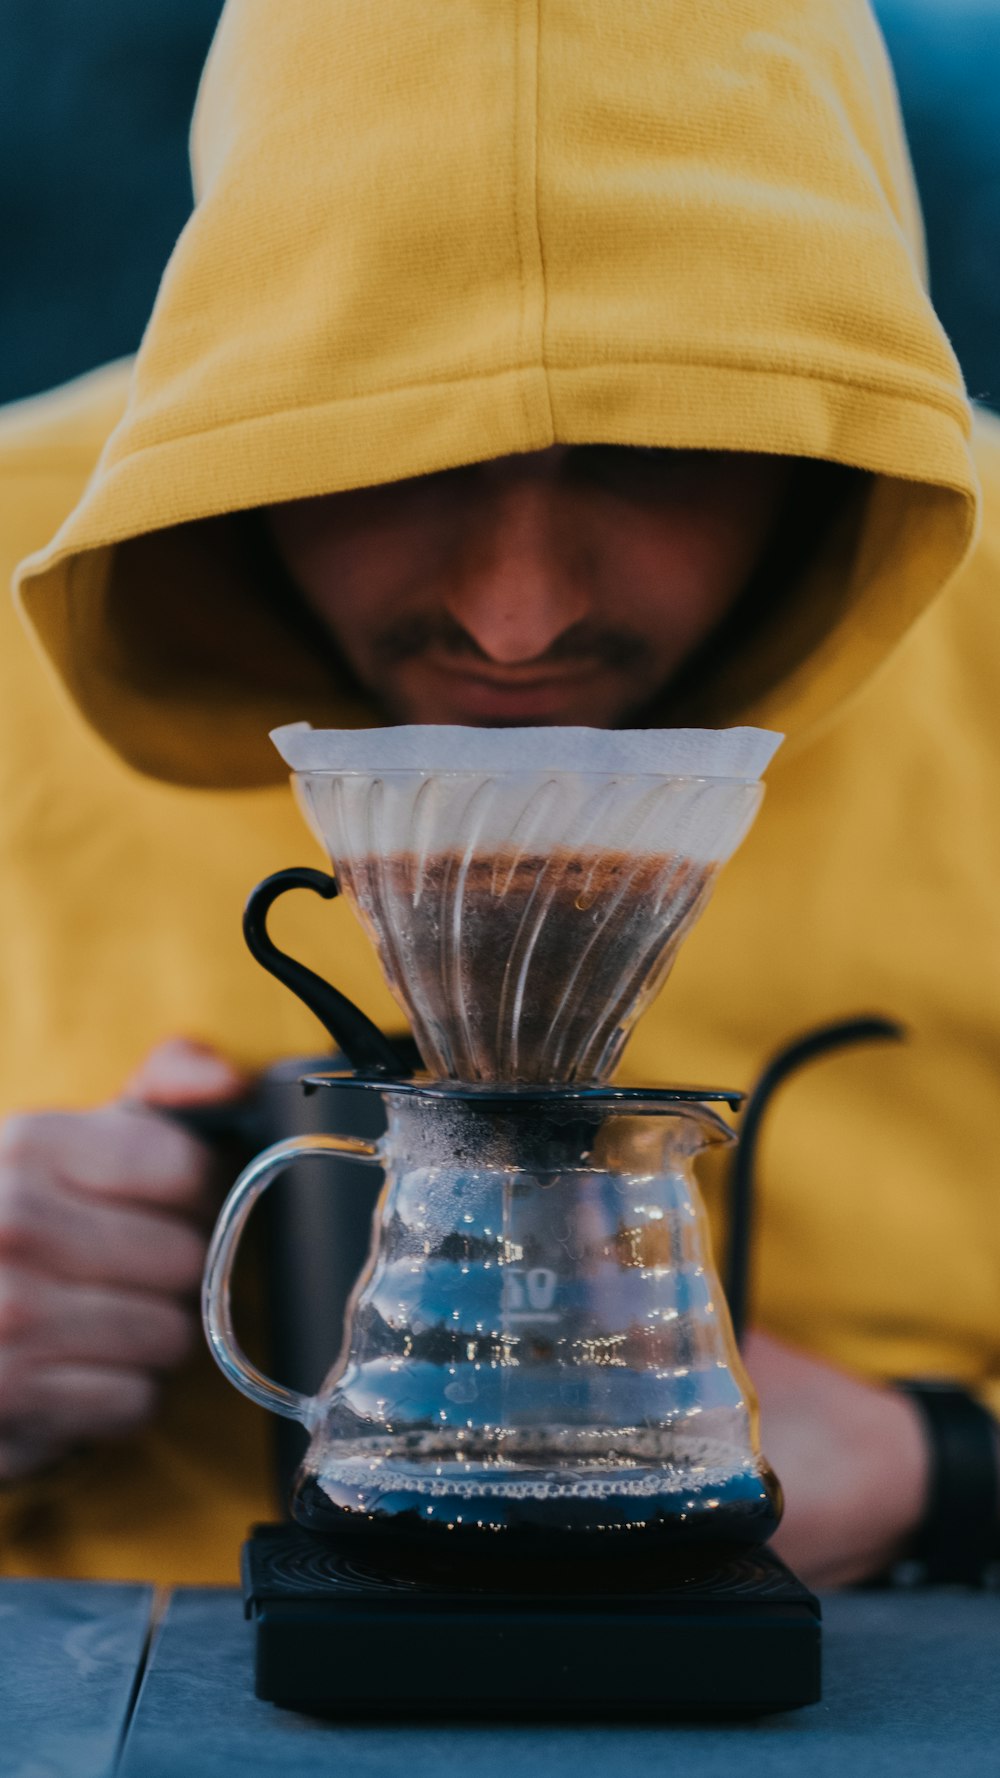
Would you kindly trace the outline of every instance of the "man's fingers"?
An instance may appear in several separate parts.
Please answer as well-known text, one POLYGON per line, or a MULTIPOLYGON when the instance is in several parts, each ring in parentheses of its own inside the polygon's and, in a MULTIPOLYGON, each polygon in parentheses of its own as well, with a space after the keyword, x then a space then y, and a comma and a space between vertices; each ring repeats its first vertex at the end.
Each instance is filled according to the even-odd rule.
POLYGON ((198 1213, 208 1206, 212 1173, 212 1151, 178 1125, 140 1105, 108 1107, 85 1114, 46 1112, 8 1118, 0 1129, 0 1219, 7 1196, 18 1189, 18 1182, 45 1176, 92 1198, 156 1204, 181 1212, 198 1213))
POLYGON ((78 1440, 121 1436, 144 1424, 153 1414, 158 1390, 154 1378, 145 1371, 118 1366, 58 1364, 25 1370, 7 1379, 0 1393, 0 1442, 24 1448, 41 1445, 61 1448, 78 1440))
POLYGON ((211 1149, 164 1113, 172 1109, 224 1105, 245 1095, 251 1081, 222 1057, 196 1044, 174 1042, 153 1053, 130 1083, 131 1098, 90 1112, 40 1113, 10 1118, 0 1126, 0 1480, 14 1481, 58 1458, 79 1442, 124 1436, 148 1420, 155 1407, 158 1374, 179 1364, 190 1350, 197 1326, 190 1301, 202 1277, 216 1166, 211 1149))
POLYGON ((188 1106, 224 1103, 242 1097, 250 1088, 251 1078, 225 1057, 207 1045, 182 1038, 173 1038, 157 1046, 129 1079, 125 1091, 126 1097, 154 1106, 188 1106))
POLYGON ((178 1216, 164 1215, 130 1205, 116 1206, 60 1185, 24 1166, 8 1174, 0 1173, 0 1263, 45 1273, 68 1282, 182 1294, 198 1288, 207 1244, 204 1234, 178 1216))
POLYGON ((195 1312, 160 1294, 57 1283, 32 1271, 8 1266, 0 1275, 0 1401, 2 1405, 4 1380, 15 1370, 42 1364, 74 1362, 169 1369, 182 1362, 193 1348, 197 1327, 195 1312))

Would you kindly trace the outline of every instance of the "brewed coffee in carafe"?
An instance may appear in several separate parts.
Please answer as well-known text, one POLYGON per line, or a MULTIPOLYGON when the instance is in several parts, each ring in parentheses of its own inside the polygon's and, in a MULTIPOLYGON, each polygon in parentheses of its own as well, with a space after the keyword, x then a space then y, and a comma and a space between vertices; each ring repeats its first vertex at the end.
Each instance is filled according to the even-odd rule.
POLYGON ((329 850, 338 885, 362 917, 415 1034, 427 1072, 406 1080, 389 1071, 312 1077, 315 1091, 362 1085, 382 1099, 387 1132, 378 1144, 332 1135, 277 1145, 244 1170, 219 1220, 206 1273, 206 1328, 221 1368, 253 1400, 303 1421, 312 1437, 292 1498, 302 1525, 423 1560, 523 1561, 647 1557, 686 1563, 765 1540, 777 1525, 781 1492, 758 1447, 755 1405, 716 1275, 693 1168, 698 1153, 733 1136, 712 1102, 730 1094, 608 1084, 625 1040, 759 806, 760 774, 779 738, 756 731, 659 732, 386 730, 333 736, 298 725, 277 735, 308 819, 329 850), (318 1396, 307 1399, 261 1375, 234 1342, 228 1287, 236 1244, 254 1201, 291 1160, 309 1154, 344 1154, 385 1171, 368 1263, 351 1299, 343 1349, 318 1396))
POLYGON ((698 1152, 733 1139, 726 1123, 705 1104, 636 1091, 620 1099, 601 1089, 525 1089, 515 1095, 432 1083, 384 1092, 392 1173, 381 1207, 376 1256, 359 1290, 347 1363, 327 1387, 294 1497, 294 1516, 314 1529, 339 1534, 378 1528, 407 1553, 441 1544, 468 1557, 598 1556, 603 1551, 718 1556, 720 1548, 766 1540, 778 1521, 776 1484, 755 1453, 752 1410, 707 1252, 707 1233, 689 1169, 698 1152))

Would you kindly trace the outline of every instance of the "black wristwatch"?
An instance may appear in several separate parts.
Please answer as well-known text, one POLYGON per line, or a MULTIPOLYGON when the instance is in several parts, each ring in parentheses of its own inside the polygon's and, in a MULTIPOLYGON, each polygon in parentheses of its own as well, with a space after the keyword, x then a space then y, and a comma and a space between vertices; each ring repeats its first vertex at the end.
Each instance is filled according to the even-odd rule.
POLYGON ((891 1572, 890 1580, 897 1585, 962 1584, 977 1587, 1000 1587, 1000 1428, 980 1402, 956 1385, 933 1380, 903 1379, 895 1384, 919 1406, 928 1441, 931 1461, 928 1501, 924 1517, 904 1557, 891 1572))

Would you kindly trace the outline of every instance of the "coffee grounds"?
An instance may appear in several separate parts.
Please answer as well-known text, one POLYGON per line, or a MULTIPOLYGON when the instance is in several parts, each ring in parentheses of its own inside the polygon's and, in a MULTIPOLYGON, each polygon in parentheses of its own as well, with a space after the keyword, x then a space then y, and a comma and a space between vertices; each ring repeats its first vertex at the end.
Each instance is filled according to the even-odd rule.
POLYGON ((425 1063, 433 1075, 469 1081, 564 1082, 607 1078, 640 1011, 664 981, 681 938, 706 897, 719 867, 677 855, 555 848, 549 855, 501 850, 490 856, 451 850, 420 857, 411 852, 363 856, 340 868, 340 881, 375 942, 391 987, 407 1012, 425 1063))

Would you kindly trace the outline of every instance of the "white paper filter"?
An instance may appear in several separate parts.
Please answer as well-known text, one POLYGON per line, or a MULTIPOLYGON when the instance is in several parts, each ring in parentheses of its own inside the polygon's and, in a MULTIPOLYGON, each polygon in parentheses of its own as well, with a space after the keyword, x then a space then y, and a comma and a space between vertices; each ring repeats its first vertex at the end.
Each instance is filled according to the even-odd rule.
POLYGON ((336 865, 363 842, 367 849, 424 855, 457 844, 485 849, 568 847, 680 852, 699 863, 724 863, 742 840, 759 807, 761 775, 783 737, 759 729, 619 731, 564 727, 493 729, 432 725, 349 731, 315 730, 303 722, 273 732, 272 739, 294 774, 302 813, 336 865))
POLYGON ((564 771, 735 778, 751 782, 759 779, 782 742, 782 734, 755 728, 618 730, 552 726, 496 729, 442 725, 409 725, 357 730, 318 730, 302 721, 273 730, 270 737, 288 767, 297 772, 371 773, 401 770, 432 771, 564 771))

